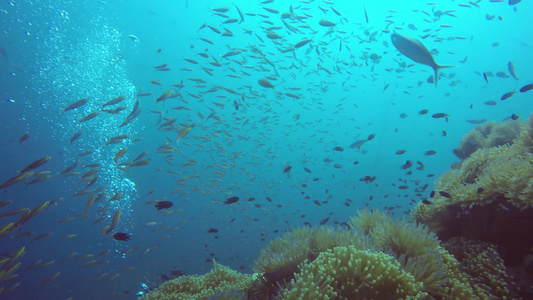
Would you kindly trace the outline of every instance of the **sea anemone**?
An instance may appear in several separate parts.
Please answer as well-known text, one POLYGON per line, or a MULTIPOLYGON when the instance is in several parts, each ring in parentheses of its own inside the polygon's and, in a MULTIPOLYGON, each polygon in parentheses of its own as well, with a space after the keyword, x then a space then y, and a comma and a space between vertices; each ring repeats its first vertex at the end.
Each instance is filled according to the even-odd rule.
POLYGON ((511 145, 503 145, 490 148, 483 148, 476 151, 463 161, 458 169, 452 169, 441 176, 435 183, 437 191, 446 191, 451 197, 445 197, 436 192, 431 205, 420 203, 412 211, 413 218, 418 222, 428 225, 431 230, 438 233, 446 229, 446 224, 453 224, 455 219, 475 207, 483 207, 491 203, 501 204, 505 207, 513 206, 521 210, 529 208, 533 205, 533 153, 533 121, 529 120, 529 126, 522 126, 519 135, 511 145))
POLYGON ((489 298, 494 297, 498 299, 508 299, 515 298, 518 291, 518 287, 513 282, 511 278, 508 274, 503 260, 492 244, 477 240, 468 240, 461 237, 457 237, 451 239, 442 245, 460 262, 459 268, 470 277, 470 281, 477 295, 482 298, 489 298))
POLYGON ((256 299, 267 299, 278 294, 279 290, 284 287, 290 282, 299 271, 298 265, 305 261, 312 262, 322 252, 338 246, 356 245, 363 249, 373 249, 376 247, 370 243, 367 238, 357 232, 349 230, 336 229, 326 226, 315 228, 305 227, 293 230, 274 240, 264 249, 260 253, 259 258, 255 261, 254 271, 264 274, 254 282, 254 287, 249 292, 250 297, 256 299))
POLYGON ((512 144, 513 140, 520 134, 521 130, 525 125, 521 122, 510 121, 498 122, 489 122, 485 124, 476 126, 466 134, 462 138, 459 146, 453 151, 460 159, 465 159, 480 148, 489 148, 508 144, 512 144))
MULTIPOLYGON (((528 121, 519 126, 520 132, 510 144, 478 149, 462 162, 458 169, 453 169, 442 175, 436 182, 436 191, 446 191, 444 195, 437 193, 430 203, 419 203, 410 214, 416 222, 427 225, 432 231, 436 232, 440 240, 445 241, 455 237, 462 237, 471 240, 481 240, 494 245, 507 267, 516 270, 515 274, 533 274, 526 260, 532 255, 533 236, 533 116, 528 121)), ((521 284, 522 290, 527 290, 531 285, 531 280, 524 279, 521 284)), ((473 280, 476 292, 480 293, 478 284, 485 285, 487 283, 477 283, 473 280)), ((510 288, 504 285, 500 288, 507 293, 510 288)), ((501 293, 497 288, 495 294, 501 293)), ((527 296, 533 295, 533 290, 527 296)), ((490 255, 488 253, 478 255, 490 255)))
POLYGON ((423 284, 416 281, 414 277, 405 271, 397 260, 393 257, 384 253, 360 250, 352 246, 336 247, 323 252, 311 263, 303 264, 300 272, 291 283, 289 288, 284 290, 279 298, 285 300, 310 299, 422 299, 428 295, 423 290, 423 284))
POLYGON ((142 300, 173 300, 178 299, 182 300, 193 299, 207 299, 214 297, 213 299, 242 299, 246 291, 252 286, 253 280, 251 275, 243 274, 235 271, 225 266, 220 265, 213 261, 213 267, 211 271, 206 274, 199 276, 196 275, 184 276, 165 282, 153 291, 144 295, 142 300))
POLYGON ((433 296, 441 295, 466 297, 472 294, 471 288, 468 284, 466 276, 458 271, 456 261, 441 245, 435 234, 423 225, 418 225, 404 219, 393 220, 391 216, 379 211, 370 211, 366 210, 358 212, 358 217, 350 219, 356 230, 362 229, 373 243, 382 251, 390 254, 401 264, 402 268, 414 277, 417 281, 422 283, 426 292, 433 296))
POLYGON ((459 270, 459 263, 441 245, 435 234, 422 225, 417 225, 406 220, 393 220, 391 216, 382 211, 359 211, 357 217, 351 219, 351 229, 339 231, 328 227, 315 229, 307 228, 290 232, 274 241, 261 253, 261 270, 269 270, 254 288, 260 296, 255 299, 271 299, 275 297, 282 299, 357 299, 372 298, 376 299, 421 298, 428 296, 439 298, 475 299, 475 294, 468 281, 468 276, 459 270), (295 255, 291 258, 285 256, 285 263, 279 263, 285 252, 295 255), (280 246, 291 247, 291 241, 295 241, 298 248, 284 249, 280 246), (261 286, 268 291, 261 293, 261 286), (278 249, 280 253, 274 254, 278 249), (285 274, 280 276, 277 272, 285 274))

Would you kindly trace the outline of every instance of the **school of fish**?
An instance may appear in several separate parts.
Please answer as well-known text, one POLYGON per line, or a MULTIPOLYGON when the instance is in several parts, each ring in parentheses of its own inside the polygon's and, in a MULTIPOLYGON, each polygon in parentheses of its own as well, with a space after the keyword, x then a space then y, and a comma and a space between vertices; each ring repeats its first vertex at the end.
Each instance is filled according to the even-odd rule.
MULTIPOLYGON (((11 240, 24 240, 26 244, 0 256, 0 297, 23 284, 26 272, 46 270, 37 288, 42 288, 61 278, 63 264, 74 261, 80 270, 95 268, 100 274, 94 280, 96 284, 106 284, 117 279, 121 272, 137 272, 142 260, 166 244, 146 244, 135 239, 135 230, 149 231, 163 242, 188 223, 194 223, 194 216, 184 214, 187 196, 203 195, 212 215, 222 211, 228 224, 240 219, 251 224, 275 215, 287 219, 289 215, 297 215, 301 223, 284 221, 292 226, 347 225, 334 213, 333 202, 339 202, 344 207, 376 206, 393 214, 409 215, 408 207, 420 202, 431 206, 432 195, 427 191, 435 174, 425 172, 425 162, 441 154, 431 144, 416 153, 402 145, 395 149, 380 150, 393 157, 402 157, 401 164, 390 166, 403 175, 392 182, 356 170, 370 147, 378 142, 380 133, 367 124, 354 122, 356 130, 344 140, 327 140, 329 129, 321 126, 331 120, 304 118, 305 111, 324 111, 326 106, 337 106, 339 115, 349 110, 357 111, 364 102, 346 98, 326 100, 325 94, 340 86, 345 92, 359 87, 357 77, 374 78, 382 93, 414 94, 413 88, 398 90, 398 83, 407 80, 439 89, 443 84, 454 86, 463 84, 455 75, 469 57, 459 58, 442 65, 435 63, 440 50, 452 55, 460 43, 473 38, 452 34, 457 10, 479 8, 490 3, 475 1, 455 5, 455 9, 441 11, 435 3, 427 3, 427 8, 414 10, 420 17, 419 24, 405 24, 395 19, 396 11, 389 10, 384 27, 374 26, 371 7, 361 7, 357 20, 351 20, 330 1, 303 0, 291 5, 280 1, 266 0, 254 11, 243 11, 235 4, 211 9, 212 18, 192 31, 197 33, 197 43, 177 59, 149 62, 153 78, 134 97, 117 94, 102 100, 90 96, 70 100, 57 112, 73 130, 66 140, 73 148, 89 133, 85 124, 103 122, 108 118, 119 120, 118 134, 106 136, 99 147, 81 152, 72 157, 44 153, 41 157, 22 162, 9 178, 1 178, 0 189, 6 192, 18 188, 45 190, 47 183, 56 180, 77 180, 77 191, 55 199, 45 199, 36 207, 25 207, 22 199, 0 199, 0 242, 7 243, 11 240), (133 222, 125 223, 126 211, 115 205, 128 197, 109 186, 103 171, 104 160, 88 160, 96 155, 102 155, 126 176, 148 173, 161 174, 176 186, 171 190, 163 190, 155 180, 140 196, 144 206, 157 214, 157 218, 134 228, 133 222), (71 241, 82 241, 92 233, 103 243, 89 252, 82 246, 76 252, 64 253, 59 248, 55 259, 21 263, 26 252, 37 251, 44 240, 54 239, 58 246, 71 241), (300 159, 279 163, 279 149, 290 146, 294 149, 308 146, 282 137, 299 129, 313 131, 309 138, 324 144, 323 155, 303 151, 300 159), (27 223, 48 214, 57 227, 67 228, 75 222, 94 229, 97 233, 77 232, 59 236, 53 232, 35 232, 24 229, 27 223), (355 191, 355 185, 366 187, 391 185, 399 194, 388 193, 377 200, 373 194, 363 200, 353 196, 339 200, 332 195, 343 188, 355 191), (302 201, 318 209, 316 216, 310 218, 278 193, 282 181, 298 192, 302 201), (294 127, 280 128, 280 116, 273 111, 289 102, 298 106, 298 110, 287 110, 294 127), (278 171, 271 181, 260 180, 262 174, 254 169, 273 164, 278 171), (149 118, 154 122, 133 136, 122 131, 139 123, 141 118, 149 118), (157 145, 138 151, 137 145, 152 134, 164 136, 157 145), (257 42, 246 47, 232 47, 232 41, 240 35, 253 36, 257 42), (119 270, 107 265, 126 256, 136 256, 119 270), (71 214, 58 216, 53 213, 55 206, 72 206, 71 214), (253 184, 261 184, 270 194, 254 195, 253 184), (380 65, 381 56, 394 56, 395 65, 380 65), (236 151, 231 146, 249 141, 253 146, 236 151), (384 72, 396 79, 383 82, 376 78, 384 72), (378 53, 372 49, 379 40, 387 49, 378 53), (343 175, 351 177, 353 182, 334 183, 343 175), (228 79, 222 83, 211 79, 214 74, 228 79), (342 75, 345 82, 332 82, 331 77, 342 75), (261 130, 260 136, 249 136, 249 130, 261 130), (322 177, 325 169, 340 173, 322 177), (426 66, 433 70, 433 75, 423 75, 426 66), (52 171, 54 164, 63 166, 59 172, 52 171), (407 199, 401 205, 390 198, 407 199), (194 103, 202 103, 206 109, 199 110, 194 103), (293 86, 294 80, 307 83, 293 86), (236 183, 230 179, 235 176, 240 178, 236 183), (90 106, 89 113, 79 113, 90 106), (364 47, 356 51, 354 45, 364 47)), ((434 118, 436 135, 447 137, 446 124, 455 114, 449 111, 434 111, 428 103, 414 116, 400 114, 399 118, 434 118)), ((520 81, 519 71, 511 61, 505 61, 508 72, 480 70, 476 72, 477 79, 487 85, 497 78, 520 81)), ((210 250, 211 242, 224 233, 225 227, 199 224, 210 243, 205 243, 206 263, 221 255, 210 250)), ((502 91, 500 99, 481 102, 488 106, 496 106, 500 102, 533 90, 533 82, 510 91, 502 91)), ((269 228, 265 225, 258 235, 262 243, 290 227, 269 228)), ((30 132, 19 135, 17 146, 24 147, 34 136, 30 132)), ((464 119, 466 124, 483 124, 486 118, 464 119)), ((130 35, 132 42, 140 40, 136 35, 130 35)), ((515 121, 519 116, 513 113, 510 118, 515 121)), ((509 6, 521 1, 510 1, 509 6)))

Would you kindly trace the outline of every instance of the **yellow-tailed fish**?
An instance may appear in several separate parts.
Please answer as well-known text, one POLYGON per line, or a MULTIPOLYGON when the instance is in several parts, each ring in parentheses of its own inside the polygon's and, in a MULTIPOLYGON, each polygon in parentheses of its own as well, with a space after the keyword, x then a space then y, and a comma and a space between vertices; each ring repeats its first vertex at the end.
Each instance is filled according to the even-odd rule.
POLYGON ((62 273, 60 272, 56 272, 56 273, 45 279, 39 286, 40 287, 48 283, 57 277, 62 273))
POLYGON ((436 87, 438 80, 438 71, 442 68, 447 68, 453 66, 448 66, 438 65, 435 61, 432 55, 428 49, 419 41, 413 38, 403 35, 394 32, 391 36, 391 40, 396 49, 404 55, 414 61, 431 67, 433 68, 435 77, 434 80, 436 87))
POLYGON ((178 134, 176 138, 176 142, 179 147, 179 142, 182 138, 188 134, 190 130, 195 126, 191 125, 181 130, 178 134))
POLYGON ((113 217, 111 224, 107 230, 106 230, 105 234, 108 234, 115 228, 119 221, 120 217, 120 209, 117 209, 113 217))

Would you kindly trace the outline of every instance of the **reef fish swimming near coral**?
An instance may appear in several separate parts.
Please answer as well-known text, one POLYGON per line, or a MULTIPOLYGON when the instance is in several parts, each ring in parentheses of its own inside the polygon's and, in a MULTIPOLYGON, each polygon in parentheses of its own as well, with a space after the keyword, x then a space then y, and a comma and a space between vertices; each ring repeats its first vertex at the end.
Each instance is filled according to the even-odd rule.
POLYGON ((413 38, 403 35, 394 32, 391 37, 391 40, 396 49, 404 55, 414 61, 431 67, 433 68, 435 75, 435 86, 437 86, 438 78, 438 71, 442 68, 447 68, 451 66, 438 65, 435 61, 432 55, 424 45, 419 41, 413 38))

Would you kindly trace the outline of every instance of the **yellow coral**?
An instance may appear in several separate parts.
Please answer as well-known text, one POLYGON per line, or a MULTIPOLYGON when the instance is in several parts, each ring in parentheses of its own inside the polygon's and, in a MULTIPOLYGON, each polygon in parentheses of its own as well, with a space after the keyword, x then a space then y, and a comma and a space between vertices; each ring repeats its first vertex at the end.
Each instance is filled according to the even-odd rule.
POLYGON ((158 288, 144 296, 142 300, 173 300, 178 299, 182 300, 193 299, 197 300, 202 299, 207 299, 215 296, 221 299, 228 299, 238 297, 242 298, 242 295, 233 295, 233 293, 245 293, 252 285, 253 281, 252 276, 239 273, 225 266, 214 263, 212 270, 206 274, 199 276, 195 275, 187 276, 183 276, 164 283, 158 288))

